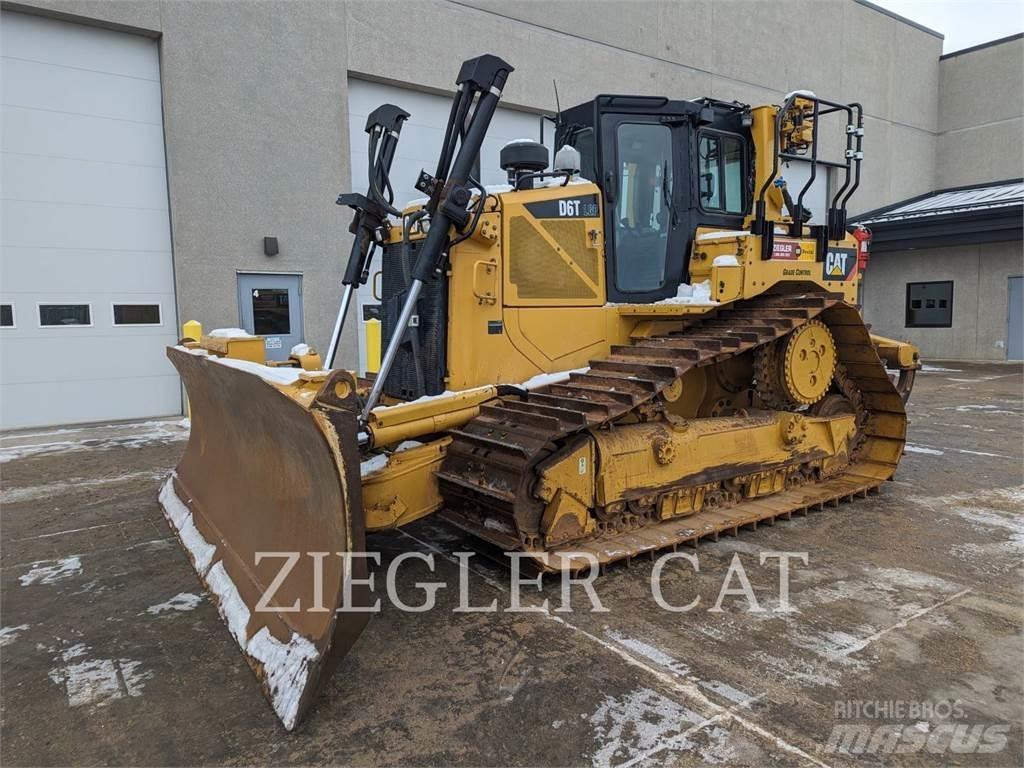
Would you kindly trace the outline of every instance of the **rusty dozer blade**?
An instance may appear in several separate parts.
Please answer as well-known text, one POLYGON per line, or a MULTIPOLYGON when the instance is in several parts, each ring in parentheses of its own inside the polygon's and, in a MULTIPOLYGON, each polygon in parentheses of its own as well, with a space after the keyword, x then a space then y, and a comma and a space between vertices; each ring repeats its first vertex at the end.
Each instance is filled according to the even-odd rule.
POLYGON ((187 552, 203 584, 215 598, 219 610, 285 728, 293 730, 313 701, 319 688, 361 633, 369 618, 366 586, 352 583, 366 577, 363 558, 343 558, 342 553, 363 552, 364 540, 357 437, 358 404, 354 378, 347 372, 337 370, 320 382, 299 381, 297 387, 273 383, 250 371, 252 364, 211 358, 204 351, 172 347, 167 354, 184 381, 191 408, 191 435, 182 460, 161 489, 160 500, 167 518, 187 552))

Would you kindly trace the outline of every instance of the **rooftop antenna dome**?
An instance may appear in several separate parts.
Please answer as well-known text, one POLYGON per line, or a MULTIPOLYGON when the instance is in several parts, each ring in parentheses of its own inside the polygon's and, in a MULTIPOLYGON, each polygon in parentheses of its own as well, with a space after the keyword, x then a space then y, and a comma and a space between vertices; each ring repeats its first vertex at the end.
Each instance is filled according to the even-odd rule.
POLYGON ((500 167, 507 172, 509 184, 515 189, 533 189, 533 179, 530 174, 542 172, 549 166, 549 153, 546 146, 530 139, 517 139, 508 143, 501 149, 499 157, 500 167))

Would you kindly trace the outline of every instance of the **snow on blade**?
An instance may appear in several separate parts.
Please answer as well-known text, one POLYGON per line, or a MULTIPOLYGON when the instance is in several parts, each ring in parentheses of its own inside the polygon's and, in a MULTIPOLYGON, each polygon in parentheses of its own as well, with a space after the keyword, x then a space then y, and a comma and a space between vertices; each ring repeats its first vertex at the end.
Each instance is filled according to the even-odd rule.
POLYGON ((295 725, 302 693, 306 686, 310 665, 319 658, 319 653, 311 642, 294 632, 287 643, 283 643, 274 638, 267 628, 263 626, 248 643, 247 652, 263 664, 266 675, 266 682, 271 694, 273 707, 287 730, 291 731, 295 725))
POLYGON ((215 546, 208 543, 196 527, 190 510, 177 496, 172 485, 176 473, 172 472, 162 487, 158 499, 168 520, 192 558, 194 566, 201 577, 205 577, 216 550, 215 546))
POLYGON ((489 388, 490 384, 486 386, 457 391, 446 390, 436 395, 425 395, 413 400, 395 404, 388 406, 378 406, 373 409, 373 413, 377 414, 386 412, 390 409, 395 408, 399 408, 414 404, 419 404, 454 396, 459 395, 472 393, 478 390, 489 388))
POLYGON ((270 367, 249 361, 224 357, 211 356, 210 359, 215 362, 226 366, 235 368, 256 375, 270 383, 286 385, 294 384, 299 378, 303 370, 298 368, 282 367, 270 367))
POLYGON ((295 726, 302 694, 306 687, 311 665, 319 659, 320 654, 310 641, 294 632, 287 643, 276 640, 266 627, 261 628, 252 638, 247 638, 247 627, 250 617, 250 611, 220 560, 210 568, 208 561, 215 551, 215 547, 206 541, 193 523, 191 513, 173 490, 173 472, 161 491, 160 500, 169 519, 179 532, 186 530, 194 531, 195 540, 187 543, 182 533, 182 542, 191 553, 195 548, 204 553, 209 549, 205 567, 200 571, 200 558, 196 556, 196 564, 208 588, 215 595, 219 613, 243 651, 262 665, 271 705, 287 730, 291 731, 295 726))

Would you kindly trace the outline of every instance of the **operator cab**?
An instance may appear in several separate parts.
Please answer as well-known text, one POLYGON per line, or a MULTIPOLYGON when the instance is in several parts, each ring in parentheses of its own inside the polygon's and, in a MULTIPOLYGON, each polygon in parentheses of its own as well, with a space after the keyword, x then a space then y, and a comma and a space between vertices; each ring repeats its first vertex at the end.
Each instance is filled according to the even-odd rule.
POLYGON ((707 98, 699 101, 675 101, 662 97, 603 95, 562 112, 556 131, 556 146, 573 145, 581 154, 581 175, 601 187, 605 205, 605 251, 608 268, 607 293, 609 302, 648 303, 676 295, 680 283, 689 282, 688 261, 693 237, 698 225, 737 230, 742 228, 753 197, 753 147, 749 136, 750 108, 738 102, 726 103, 707 98))

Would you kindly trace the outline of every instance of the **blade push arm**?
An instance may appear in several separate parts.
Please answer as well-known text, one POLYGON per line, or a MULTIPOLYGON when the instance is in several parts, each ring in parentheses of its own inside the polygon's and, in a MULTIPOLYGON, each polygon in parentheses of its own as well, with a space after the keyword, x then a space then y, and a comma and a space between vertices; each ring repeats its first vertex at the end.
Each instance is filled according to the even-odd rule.
POLYGON ((367 195, 352 193, 338 195, 337 204, 350 206, 354 212, 350 228, 354 238, 342 282, 344 289, 342 301, 332 334, 325 362, 328 369, 333 367, 345 319, 355 287, 367 283, 373 251, 379 240, 378 232, 387 225, 387 215, 401 215, 392 205, 395 196, 390 181, 390 172, 402 125, 409 117, 409 113, 394 105, 384 104, 369 114, 365 130, 369 136, 367 195))
POLYGON ((470 187, 479 183, 471 179, 472 168, 479 153, 508 75, 514 68, 496 56, 487 54, 463 62, 456 84, 460 87, 450 115, 437 172, 433 178, 422 172, 417 188, 430 194, 430 201, 427 207, 430 218, 429 230, 414 267, 412 280, 393 335, 384 354, 381 366, 363 410, 364 422, 377 403, 412 316, 424 283, 443 273, 448 254, 451 228, 462 229, 470 219, 466 207, 471 198, 470 187))

